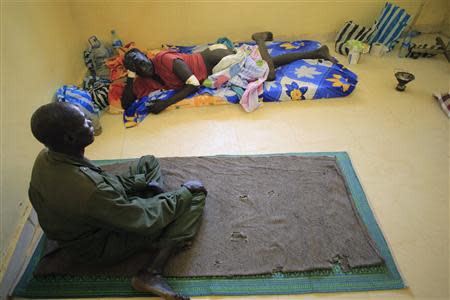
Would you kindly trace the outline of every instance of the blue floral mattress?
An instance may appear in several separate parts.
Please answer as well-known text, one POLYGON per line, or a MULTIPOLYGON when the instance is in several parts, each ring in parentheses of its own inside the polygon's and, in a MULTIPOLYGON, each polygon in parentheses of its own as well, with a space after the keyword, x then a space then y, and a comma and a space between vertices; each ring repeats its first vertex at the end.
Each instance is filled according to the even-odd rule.
MULTIPOLYGON (((296 61, 290 64, 278 68, 276 72, 276 80, 265 82, 262 97, 263 101, 268 102, 296 100, 310 100, 314 99, 344 97, 352 93, 357 83, 357 75, 340 64, 334 64, 328 61, 320 59, 306 59, 296 61)), ((266 44, 271 57, 295 52, 301 52, 315 50, 321 46, 320 42, 307 40, 289 42, 272 42, 266 44)), ((237 94, 230 90, 226 91, 214 90, 204 87, 197 94, 202 94, 207 93, 218 96, 222 96, 232 103, 239 103, 239 98, 237 94)), ((191 53, 200 50, 202 46, 193 46, 189 47, 179 46, 178 51, 184 53, 191 53)), ((238 44, 234 46, 239 46, 242 44, 238 44)))
MULTIPOLYGON (((276 80, 264 82, 264 91, 260 97, 264 102, 288 101, 295 100, 308 100, 328 98, 344 97, 352 93, 356 86, 357 82, 357 75, 345 67, 341 64, 334 64, 328 61, 320 59, 305 59, 296 61, 284 66, 280 67, 276 70, 276 80)), ((134 103, 131 107, 126 110, 124 114, 124 122, 138 123, 144 119, 147 114, 146 103, 155 100, 165 100, 175 94, 175 90, 168 90, 166 91, 156 91, 134 103)), ((321 44, 317 41, 303 40, 298 41, 288 42, 275 41, 266 44, 271 57, 294 52, 309 51, 319 48, 321 44)), ((202 86, 192 97, 202 94, 209 94, 221 97, 232 103, 239 103, 240 95, 230 88, 225 88, 213 89, 202 86)), ((200 46, 177 46, 172 48, 182 53, 189 53, 198 52, 206 48, 207 44, 200 46)), ((236 47, 242 45, 242 44, 235 44, 236 47)), ((254 42, 250 42, 246 44, 254 44, 254 42)))

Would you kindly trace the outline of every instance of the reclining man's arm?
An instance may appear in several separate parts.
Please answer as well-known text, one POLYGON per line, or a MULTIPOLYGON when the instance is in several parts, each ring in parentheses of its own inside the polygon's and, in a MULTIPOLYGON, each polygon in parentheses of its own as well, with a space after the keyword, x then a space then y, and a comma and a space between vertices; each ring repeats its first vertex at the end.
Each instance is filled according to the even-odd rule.
POLYGON ((121 104, 123 109, 127 109, 136 99, 136 96, 134 95, 133 88, 134 77, 130 77, 130 75, 128 75, 126 82, 126 84, 121 97, 121 104))
POLYGON ((149 112, 154 114, 158 114, 169 106, 174 104, 184 99, 196 91, 200 85, 200 83, 193 73, 189 67, 184 61, 180 59, 176 59, 173 63, 173 72, 179 77, 181 81, 185 83, 182 89, 181 89, 173 96, 166 100, 158 100, 152 101, 149 105, 149 112))

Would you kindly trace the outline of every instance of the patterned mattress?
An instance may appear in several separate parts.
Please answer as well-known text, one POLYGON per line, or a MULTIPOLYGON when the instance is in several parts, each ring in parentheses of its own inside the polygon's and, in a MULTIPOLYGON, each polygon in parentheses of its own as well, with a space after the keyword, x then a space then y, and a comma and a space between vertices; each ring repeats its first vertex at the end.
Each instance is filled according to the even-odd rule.
MULTIPOLYGON (((331 98, 344 97, 352 93, 356 86, 357 82, 357 75, 345 67, 341 64, 334 64, 328 61, 320 59, 305 59, 296 61, 284 66, 280 67, 276 70, 276 79, 273 81, 266 81, 260 99, 265 102, 309 100, 314 100, 326 98, 331 98)), ((151 92, 148 96, 142 98, 126 111, 124 115, 124 121, 127 127, 135 126, 147 116, 146 107, 146 103, 155 99, 166 100, 176 92, 173 90, 151 92)), ((239 103, 240 95, 230 88, 225 88, 213 89, 205 87, 201 87, 198 92, 190 97, 195 99, 201 96, 202 101, 192 101, 194 106, 198 106, 198 103, 214 104, 233 103, 239 103), (206 101, 205 95, 211 95, 212 103, 206 101)), ((274 41, 266 44, 271 57, 294 52, 309 51, 319 48, 321 45, 318 41, 302 40, 297 41, 287 42, 274 41)), ((207 45, 199 46, 177 46, 171 48, 183 53, 189 53, 198 52, 204 49, 207 45)), ((174 106, 190 106, 188 99, 174 106)), ((243 44, 234 44, 237 47, 243 44)), ((249 44, 255 44, 251 42, 249 44)))

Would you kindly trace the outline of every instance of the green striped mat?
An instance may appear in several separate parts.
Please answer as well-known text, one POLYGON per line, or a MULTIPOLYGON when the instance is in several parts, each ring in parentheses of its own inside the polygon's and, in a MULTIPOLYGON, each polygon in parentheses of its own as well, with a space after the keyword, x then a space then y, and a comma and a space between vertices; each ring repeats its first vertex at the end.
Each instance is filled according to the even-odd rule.
MULTIPOLYGON (((397 289, 404 288, 405 285, 398 271, 385 239, 375 219, 348 155, 346 152, 321 152, 317 153, 294 153, 272 154, 271 155, 328 156, 336 157, 338 163, 345 177, 357 209, 371 236, 376 243, 381 254, 385 260, 385 265, 372 267, 355 268, 345 273, 337 266, 330 270, 317 270, 305 272, 279 273, 251 276, 168 278, 170 284, 176 291, 188 296, 227 295, 295 294, 378 290, 397 289)), ((134 291, 130 284, 130 277, 69 277, 59 276, 44 278, 35 278, 32 273, 38 262, 44 248, 45 241, 43 237, 36 249, 30 262, 19 283, 12 294, 17 297, 39 298, 98 297, 143 296, 144 294, 134 291)), ((125 160, 105 160, 94 162, 100 166, 125 160)))

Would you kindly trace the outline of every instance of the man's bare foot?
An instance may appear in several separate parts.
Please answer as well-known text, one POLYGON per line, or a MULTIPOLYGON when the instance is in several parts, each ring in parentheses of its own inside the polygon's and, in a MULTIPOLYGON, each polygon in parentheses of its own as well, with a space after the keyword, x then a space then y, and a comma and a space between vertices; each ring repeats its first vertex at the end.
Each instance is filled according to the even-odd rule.
POLYGON ((260 40, 267 41, 273 41, 273 36, 272 32, 268 32, 269 31, 265 32, 261 32, 255 33, 252 35, 252 40, 256 41, 260 40))
POLYGON ((334 57, 330 55, 329 49, 325 44, 315 51, 319 52, 318 53, 320 58, 324 59, 336 64, 337 62, 338 64, 338 60, 334 57))
POLYGON ((157 295, 167 300, 189 300, 190 298, 178 294, 170 287, 165 279, 162 275, 158 274, 152 274, 147 271, 140 271, 133 277, 131 282, 132 286, 136 291, 156 294, 157 295))

